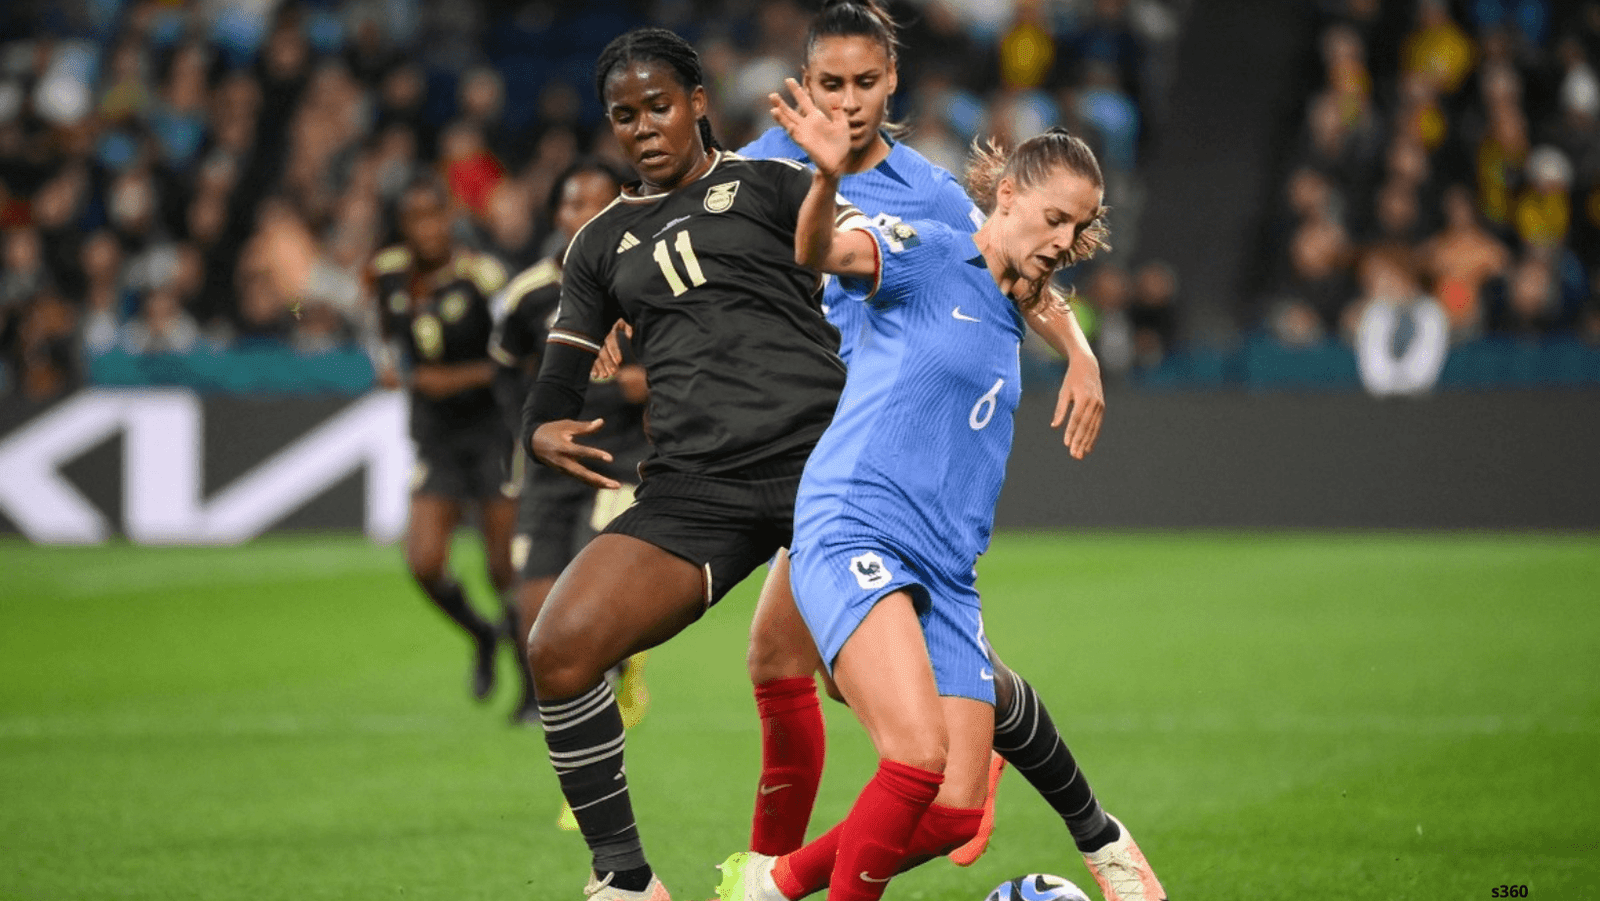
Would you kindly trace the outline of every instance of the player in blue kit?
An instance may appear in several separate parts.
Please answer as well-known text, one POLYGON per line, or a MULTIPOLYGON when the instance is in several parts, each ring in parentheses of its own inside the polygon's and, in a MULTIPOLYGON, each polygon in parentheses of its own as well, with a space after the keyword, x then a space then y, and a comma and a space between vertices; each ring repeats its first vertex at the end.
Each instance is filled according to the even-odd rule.
MULTIPOLYGON (((1103 180, 1086 145, 1060 131, 1024 143, 1010 161, 995 157, 980 162, 995 190, 995 216, 974 234, 935 221, 880 223, 873 283, 841 407, 808 463, 797 506, 792 580, 801 611, 840 687, 880 751, 880 769, 844 822, 810 845, 782 857, 737 854, 725 863, 720 895, 726 901, 803 897, 827 884, 830 899, 878 898, 895 871, 943 850, 934 797, 947 809, 970 809, 983 801, 994 716, 994 681, 974 583, 976 558, 986 547, 1011 441, 1011 418, 1021 389, 1018 356, 1026 315, 1052 300, 1045 287, 1056 266, 1085 258, 1100 244, 1103 180)), ((773 114, 806 146, 821 147, 828 159, 812 154, 820 173, 831 174, 842 156, 834 145, 839 128, 791 82, 800 112, 777 106, 773 114)), ((1165 897, 1140 856, 1150 892, 1132 897, 1165 897)))
MULTIPOLYGON (((815 103, 836 107, 849 124, 851 143, 840 185, 842 195, 886 229, 906 219, 934 219, 963 234, 975 231, 986 218, 953 175, 893 138, 896 128, 888 123, 888 102, 896 87, 894 24, 873 2, 828 2, 808 33, 804 85, 815 103)), ((780 551, 764 587, 752 625, 749 669, 763 726, 763 767, 755 805, 750 851, 773 857, 801 846, 824 765, 824 729, 812 674, 822 665, 788 590, 788 557, 780 551)), ((1160 895, 1142 893, 1155 879, 1127 831, 1105 813, 1033 687, 990 651, 996 694, 995 756, 984 808, 931 808, 948 841, 977 829, 977 836, 949 853, 956 863, 970 866, 986 846, 993 822, 993 791, 1002 759, 1010 759, 1061 816, 1096 879, 1125 886, 1106 890, 1111 901, 1152 901, 1160 895)), ((1098 363, 1065 304, 1041 304, 1027 319, 1069 362, 1056 414, 1072 409, 1066 432, 1070 449, 1080 458, 1091 450, 1103 409, 1098 363)), ((839 284, 831 282, 823 298, 828 317, 842 332, 840 356, 849 362, 867 324, 867 305, 848 299, 839 284)), ((738 152, 743 156, 810 159, 782 127, 773 127, 738 152)))

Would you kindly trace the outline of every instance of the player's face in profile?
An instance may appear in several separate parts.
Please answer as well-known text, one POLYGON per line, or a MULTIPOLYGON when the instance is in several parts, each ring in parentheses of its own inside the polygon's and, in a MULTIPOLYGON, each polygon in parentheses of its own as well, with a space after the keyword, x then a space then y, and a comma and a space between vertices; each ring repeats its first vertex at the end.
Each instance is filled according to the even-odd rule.
POLYGON ((813 44, 803 75, 805 85, 818 107, 842 112, 849 122, 852 150, 860 151, 875 141, 887 115, 887 103, 897 87, 896 69, 884 46, 873 38, 861 35, 823 37, 813 44))
POLYGON ((575 174, 564 183, 554 218, 554 223, 558 231, 570 238, 585 224, 602 210, 617 196, 619 188, 611 177, 601 172, 583 171, 575 174))
POLYGON ((1003 179, 997 198, 997 209, 1003 213, 1002 247, 1007 264, 1023 279, 1031 282, 1047 275, 1061 264, 1081 231, 1092 222, 1102 203, 1103 191, 1088 178, 1064 167, 1057 167, 1041 182, 1029 188, 1018 188, 1011 178, 1003 179))
POLYGON ((401 229, 406 242, 419 260, 427 264, 439 264, 447 259, 450 251, 449 216, 443 199, 436 191, 425 189, 414 189, 406 194, 402 206, 401 229))
POLYGON ((607 78, 605 94, 607 113, 613 133, 622 149, 647 186, 663 191, 675 189, 705 158, 705 150, 699 135, 698 120, 706 111, 706 95, 703 88, 686 89, 669 65, 660 62, 634 61, 615 68, 607 78))

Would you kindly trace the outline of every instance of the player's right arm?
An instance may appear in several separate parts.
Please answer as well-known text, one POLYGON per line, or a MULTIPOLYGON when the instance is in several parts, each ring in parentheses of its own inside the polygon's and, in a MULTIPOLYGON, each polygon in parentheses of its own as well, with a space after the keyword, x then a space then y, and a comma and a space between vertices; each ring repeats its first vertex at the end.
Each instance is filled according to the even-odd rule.
POLYGON ((602 420, 579 421, 593 365, 610 324, 618 318, 619 307, 595 277, 598 267, 585 250, 596 242, 576 240, 568 254, 557 321, 549 333, 537 381, 523 409, 523 446, 535 460, 597 488, 618 488, 620 484, 586 467, 585 460, 612 461, 611 454, 577 440, 600 429, 602 420))

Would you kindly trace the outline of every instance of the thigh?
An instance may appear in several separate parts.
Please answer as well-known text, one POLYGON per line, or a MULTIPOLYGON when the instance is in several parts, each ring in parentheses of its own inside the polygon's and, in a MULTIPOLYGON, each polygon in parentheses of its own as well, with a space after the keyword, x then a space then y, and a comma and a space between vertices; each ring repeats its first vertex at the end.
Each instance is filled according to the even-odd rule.
POLYGON ((663 643, 703 615, 703 575, 698 569, 675 555, 629 535, 599 535, 569 565, 552 587, 532 628, 530 642, 536 682, 541 695, 561 697, 587 689, 609 668, 635 653, 663 643))
POLYGON ((946 740, 943 706, 935 684, 918 617, 908 591, 895 591, 879 600, 840 649, 832 671, 845 698, 882 757, 940 771, 945 764, 946 740))

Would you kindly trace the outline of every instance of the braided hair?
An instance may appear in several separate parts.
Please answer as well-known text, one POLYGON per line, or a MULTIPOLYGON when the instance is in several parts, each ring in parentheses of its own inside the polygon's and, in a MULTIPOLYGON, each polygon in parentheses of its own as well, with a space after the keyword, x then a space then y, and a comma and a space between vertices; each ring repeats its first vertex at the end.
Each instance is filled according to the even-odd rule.
MULTIPOLYGON (((690 43, 670 30, 652 27, 633 29, 611 41, 601 53, 596 62, 596 91, 601 103, 605 103, 605 85, 611 73, 617 68, 630 62, 657 62, 666 64, 672 69, 681 85, 687 90, 703 87, 704 77, 699 55, 690 43)), ((707 152, 722 148, 720 143, 714 138, 708 118, 701 116, 697 121, 702 142, 707 152)))

